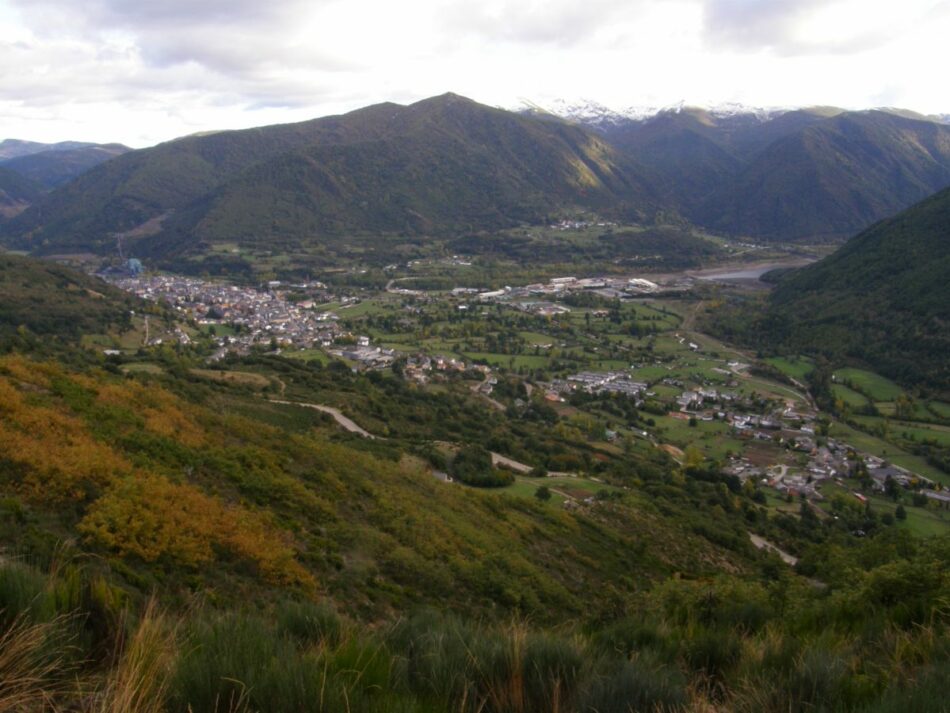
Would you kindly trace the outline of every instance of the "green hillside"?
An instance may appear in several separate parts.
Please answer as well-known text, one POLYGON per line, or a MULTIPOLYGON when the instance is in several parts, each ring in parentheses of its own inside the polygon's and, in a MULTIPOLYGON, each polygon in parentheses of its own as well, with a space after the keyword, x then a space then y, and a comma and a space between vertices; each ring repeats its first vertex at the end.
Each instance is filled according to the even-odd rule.
POLYGON ((129 310, 140 308, 140 301, 102 281, 54 263, 0 253, 0 337, 8 337, 22 327, 45 340, 58 341, 77 341, 82 334, 102 333, 114 328, 124 328, 130 324, 129 310))
POLYGON ((786 275, 777 285, 762 315, 760 303, 750 304, 737 311, 719 310, 715 326, 722 335, 767 350, 795 354, 823 354, 835 363, 848 362, 868 366, 900 383, 930 388, 945 395, 950 391, 950 373, 948 369, 950 304, 946 281, 950 263, 950 190, 945 190, 890 219, 881 222, 857 236, 827 258, 786 275))
MULTIPOLYGON (((0 646, 0 710, 68 710, 148 713, 301 711, 307 713, 693 713, 723 711, 879 713, 901 707, 923 713, 940 713, 948 663, 945 602, 950 593, 947 537, 918 539, 842 497, 837 518, 819 519, 806 503, 772 511, 762 493, 688 452, 682 465, 648 442, 602 450, 535 394, 532 408, 497 410, 469 389, 423 389, 391 372, 354 373, 343 363, 304 362, 258 351, 208 367, 200 344, 148 346, 107 361, 64 342, 55 357, 17 330, 0 330, 0 646), (531 494, 530 476, 519 476, 521 491, 474 487, 436 477, 438 469, 471 470, 490 447, 524 459, 557 454, 590 470, 586 475, 539 480, 560 491, 589 486, 571 507, 531 494), (370 439, 345 432, 311 403, 343 407, 379 437, 370 439), (799 556, 796 567, 752 545, 752 531, 799 556), (868 529, 867 538, 850 534, 857 525, 868 529)), ((3 264, 3 301, 21 299, 15 320, 34 318, 27 328, 47 338, 84 310, 101 309, 75 331, 100 330, 130 306, 118 293, 58 266, 17 257, 3 264)))
MULTIPOLYGON (((545 115, 508 113, 449 94, 408 105, 381 104, 341 115, 299 123, 191 136, 114 158, 61 185, 27 211, 28 201, 10 200, 0 237, 6 245, 43 254, 114 251, 118 235, 140 255, 167 260, 213 251, 211 246, 222 243, 279 249, 337 244, 342 236, 440 236, 462 232, 484 233, 582 211, 631 222, 646 222, 659 213, 675 220, 680 216, 724 234, 776 241, 846 237, 950 184, 950 127, 918 117, 888 111, 846 112, 828 107, 793 111, 762 119, 751 115, 721 116, 695 109, 664 112, 649 120, 621 123, 598 132, 545 115)), ((36 153, 11 159, 9 163, 47 185, 60 184, 91 165, 96 146, 36 153)))
POLYGON ((0 166, 0 221, 15 216, 28 208, 30 204, 39 198, 42 192, 40 185, 16 172, 0 166))
POLYGON ((119 144, 87 145, 80 148, 48 150, 12 158, 2 161, 1 165, 24 176, 48 189, 60 186, 100 164, 131 150, 119 144))
POLYGON ((633 215, 633 207, 647 207, 646 191, 622 165, 607 144, 582 129, 559 122, 537 120, 482 106, 452 94, 406 106, 383 104, 336 117, 297 124, 187 138, 123 156, 84 175, 46 198, 42 206, 19 217, 4 230, 10 243, 41 252, 113 250, 115 233, 125 233, 141 254, 168 254, 194 247, 198 241, 285 241, 310 243, 348 231, 425 234, 461 229, 493 229, 525 221, 538 221, 551 212, 577 206, 633 215))
POLYGON ((950 184, 950 127, 917 116, 891 111, 847 112, 827 106, 781 113, 761 120, 750 115, 716 116, 699 109, 664 112, 648 120, 624 122, 604 130, 606 139, 637 164, 663 199, 695 223, 726 233, 774 241, 847 237, 881 219, 886 218, 950 184))
POLYGON ((876 111, 845 113, 815 124, 769 144, 735 179, 735 184, 724 187, 712 195, 700 212, 702 222, 728 232, 776 240, 790 240, 806 237, 845 236, 905 208, 950 184, 950 127, 876 111))

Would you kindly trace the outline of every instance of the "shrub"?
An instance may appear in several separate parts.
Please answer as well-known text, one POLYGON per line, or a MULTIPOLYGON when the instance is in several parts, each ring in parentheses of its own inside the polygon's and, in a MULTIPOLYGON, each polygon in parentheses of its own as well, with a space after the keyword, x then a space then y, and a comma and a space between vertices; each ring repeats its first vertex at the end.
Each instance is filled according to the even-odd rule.
POLYGON ((616 662, 605 674, 593 679, 581 696, 577 709, 582 713, 655 713, 659 711, 669 712, 683 710, 687 702, 685 683, 680 674, 673 669, 650 666, 646 660, 616 662))
POLYGON ((342 621, 335 609, 329 603, 316 603, 309 601, 285 601, 278 606, 275 613, 278 632, 283 635, 291 637, 302 645, 326 644, 333 647, 340 642, 342 628, 342 621))

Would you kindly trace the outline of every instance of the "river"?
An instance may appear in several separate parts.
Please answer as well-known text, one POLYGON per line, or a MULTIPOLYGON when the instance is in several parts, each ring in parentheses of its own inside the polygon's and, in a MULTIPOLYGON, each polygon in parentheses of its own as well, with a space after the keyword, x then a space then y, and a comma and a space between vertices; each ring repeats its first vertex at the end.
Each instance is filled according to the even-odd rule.
POLYGON ((759 281, 763 275, 775 269, 799 267, 815 262, 815 258, 794 258, 767 262, 718 267, 687 272, 688 275, 697 279, 708 281, 759 281))

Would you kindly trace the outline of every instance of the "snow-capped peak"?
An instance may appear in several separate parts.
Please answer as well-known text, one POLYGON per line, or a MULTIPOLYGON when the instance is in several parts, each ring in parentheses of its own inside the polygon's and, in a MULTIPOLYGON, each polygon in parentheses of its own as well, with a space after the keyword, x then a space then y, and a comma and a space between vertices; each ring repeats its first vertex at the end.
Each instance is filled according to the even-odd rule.
POLYGON ((646 121, 664 112, 679 113, 689 109, 698 109, 704 111, 714 117, 723 119, 745 116, 761 121, 766 121, 788 111, 788 108, 770 107, 772 108, 754 107, 732 102, 717 104, 694 104, 681 101, 674 104, 662 106, 629 106, 623 109, 613 109, 595 101, 583 99, 576 101, 557 99, 541 104, 523 99, 521 110, 548 113, 572 121, 600 128, 605 128, 622 123, 646 121))

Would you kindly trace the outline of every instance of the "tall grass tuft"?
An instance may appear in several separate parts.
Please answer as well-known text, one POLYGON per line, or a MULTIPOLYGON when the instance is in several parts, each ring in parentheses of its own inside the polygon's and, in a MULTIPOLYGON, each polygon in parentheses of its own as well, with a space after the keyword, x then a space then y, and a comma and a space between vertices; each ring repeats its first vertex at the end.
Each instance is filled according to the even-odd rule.
POLYGON ((19 713, 23 711, 38 711, 55 710, 58 701, 71 690, 69 673, 70 669, 61 653, 70 643, 63 637, 62 632, 68 630, 70 622, 65 616, 46 622, 33 623, 21 616, 0 629, 0 713, 19 713))
POLYGON ((285 601, 277 606, 275 614, 279 633, 294 638, 300 645, 317 645, 322 644, 333 646, 339 644, 343 631, 342 621, 336 610, 329 603, 316 603, 308 601, 285 601))
POLYGON ((47 591, 48 579, 46 575, 28 565, 14 561, 7 561, 0 564, 0 625, 10 626, 14 621, 26 617, 35 621, 43 621, 54 617, 55 613, 47 591))
POLYGON ((578 713, 671 713, 685 710, 688 699, 685 681, 676 669, 658 666, 645 658, 631 661, 612 661, 604 672, 591 680, 579 696, 578 713))
POLYGON ((172 663, 177 653, 175 638, 176 626, 157 606, 152 599, 147 604, 135 630, 101 688, 95 704, 89 713, 162 713, 165 709, 165 700, 169 685, 172 663))

